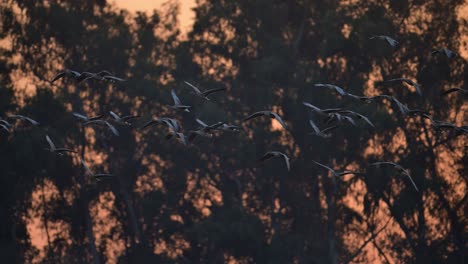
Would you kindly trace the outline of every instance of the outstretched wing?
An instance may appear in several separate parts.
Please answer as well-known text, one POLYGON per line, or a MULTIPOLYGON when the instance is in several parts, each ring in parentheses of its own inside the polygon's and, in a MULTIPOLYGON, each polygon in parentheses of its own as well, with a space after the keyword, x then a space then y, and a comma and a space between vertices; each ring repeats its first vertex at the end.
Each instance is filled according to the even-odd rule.
POLYGON ((375 166, 379 167, 381 165, 391 165, 395 167, 400 165, 397 164, 392 162, 376 162, 369 165, 371 166, 375 166))
POLYGON ((268 152, 264 154, 264 156, 259 159, 258 162, 262 162, 266 160, 270 159, 275 156, 273 153, 274 152, 268 152))
POLYGON ((140 115, 128 115, 130 116, 125 116, 121 118, 122 120, 122 121, 126 122, 130 120, 135 119, 140 117, 140 115))
POLYGON ((55 145, 52 141, 48 135, 46 135, 46 139, 49 145, 51 151, 55 151, 56 150, 56 146, 55 145))
POLYGON ((183 82, 185 83, 191 87, 195 92, 196 94, 200 94, 202 93, 197 87, 186 81, 183 82))
POLYGON ((161 122, 158 120, 151 120, 147 122, 142 126, 141 130, 142 129, 145 129, 150 126, 154 124, 158 124, 161 122))
POLYGON ((86 121, 90 119, 88 117, 78 113, 74 112, 73 115, 74 116, 80 119, 86 121))
POLYGON ((290 163, 289 158, 286 154, 282 153, 279 154, 284 158, 287 168, 288 171, 290 171, 290 163))
POLYGON ((218 122, 209 126, 210 129, 215 129, 219 128, 219 127, 224 125, 226 123, 224 122, 218 122))
POLYGON ((408 177, 412 184, 414 188, 415 188, 418 193, 419 191, 419 190, 417 186, 410 175, 407 171, 403 169, 402 172, 402 174, 406 175, 408 177))
POLYGON ((273 112, 268 112, 270 113, 270 117, 273 118, 275 118, 283 127, 283 128, 287 129, 287 125, 285 123, 279 115, 273 112))
POLYGON ((196 122, 202 126, 203 127, 208 127, 208 125, 201 120, 197 118, 196 121, 196 122))
POLYGON ((340 87, 332 84, 316 84, 313 86, 321 87, 325 87, 331 89, 333 89, 338 93, 343 96, 346 96, 347 94, 347 92, 343 91, 345 90, 340 87))
POLYGON ((12 115, 7 117, 13 119, 18 119, 27 121, 31 123, 33 125, 39 125, 39 122, 36 121, 26 116, 20 115, 12 115))
POLYGON ((117 129, 112 125, 108 122, 106 121, 104 121, 104 124, 111 130, 114 135, 119 136, 119 133, 117 129))
POLYGON ((213 88, 215 89, 211 89, 203 92, 203 95, 206 97, 213 93, 214 93, 226 90, 226 88, 213 88))
POLYGON ((92 171, 81 157, 80 156, 80 161, 83 166, 88 174, 90 175, 94 175, 94 173, 92 171))
POLYGON ((112 117, 116 120, 120 120, 120 118, 117 114, 112 111, 109 112, 112 117))
POLYGON ((302 104, 312 110, 316 112, 320 112, 321 114, 322 110, 321 109, 307 102, 303 102, 302 104))
POLYGON ((107 80, 113 82, 119 81, 117 82, 122 82, 126 81, 125 79, 114 76, 108 75, 106 75, 102 77, 105 80, 107 80))
POLYGON ((186 136, 182 133, 178 132, 176 134, 182 142, 185 146, 186 145, 188 144, 186 136))
POLYGON ((355 116, 356 116, 361 119, 363 120, 370 125, 370 126, 375 128, 375 127, 371 121, 365 116, 361 114, 357 113, 354 112, 355 116))
POLYGON ((335 174, 335 171, 331 168, 325 165, 315 161, 311 161, 318 165, 322 167, 323 168, 324 168, 330 171, 334 174, 335 174))
POLYGON ((393 47, 396 47, 398 43, 399 42, 394 39, 390 37, 386 36, 385 35, 385 39, 389 44, 390 45, 393 47))
POLYGON ((171 93, 172 97, 175 105, 180 105, 182 104, 180 100, 173 89, 172 88, 171 93))
POLYGON ((67 75, 68 74, 65 70, 64 72, 61 72, 56 75, 50 82, 53 83, 59 79, 60 79, 67 75))
POLYGON ((77 153, 77 151, 72 150, 65 148, 58 148, 54 151, 61 153, 62 152, 77 153))
POLYGON ((243 120, 243 122, 250 120, 254 118, 261 117, 259 116, 263 116, 267 113, 269 112, 267 111, 258 111, 260 112, 256 112, 250 115, 243 120))
POLYGON ((468 94, 468 90, 465 90, 461 88, 455 87, 456 88, 451 88, 447 90, 442 92, 441 95, 442 96, 455 92, 459 91, 465 94, 468 94))
POLYGON ((94 177, 96 180, 100 181, 105 179, 109 179, 115 177, 111 174, 94 174, 90 176, 94 177))
POLYGON ((312 121, 314 120, 309 120, 309 123, 311 127, 312 127, 316 134, 320 134, 321 131, 320 130, 317 125, 312 121))
POLYGON ((0 124, 0 128, 1 128, 8 132, 9 134, 10 131, 8 127, 9 126, 3 125, 5 124, 0 124))
POLYGON ((337 128, 339 126, 335 125, 330 127, 329 127, 322 130, 321 132, 325 134, 326 133, 331 131, 337 128))

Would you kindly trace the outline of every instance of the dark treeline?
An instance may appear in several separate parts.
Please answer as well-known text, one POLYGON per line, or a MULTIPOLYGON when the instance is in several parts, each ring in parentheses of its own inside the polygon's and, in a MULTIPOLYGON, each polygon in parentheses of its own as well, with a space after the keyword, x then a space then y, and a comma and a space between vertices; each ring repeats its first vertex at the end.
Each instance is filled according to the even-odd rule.
MULTIPOLYGON (((123 11, 105 1, 5 1, 0 4, 0 117, 21 113, 40 122, 39 127, 16 121, 10 133, 0 129, 0 256, 3 263, 221 263, 231 261, 245 263, 465 263, 468 246, 466 134, 435 128, 424 118, 402 114, 387 101, 365 103, 313 85, 317 83, 333 83, 356 95, 391 94, 410 108, 425 110, 435 119, 466 126, 466 95, 456 92, 441 97, 440 92, 453 87, 467 89, 468 75, 465 59, 459 56, 449 59, 441 54, 430 54, 433 50, 445 47, 457 52, 468 32, 467 21, 456 16, 465 1, 409 0, 359 1, 203 0, 196 5, 194 27, 182 38, 178 28, 178 1, 168 1, 162 9, 149 14, 123 11), (219 133, 213 139, 199 138, 187 146, 176 140, 165 140, 166 128, 137 129, 146 121, 164 116, 176 118, 186 131, 197 128, 196 117, 210 124, 221 121, 243 127, 239 133, 219 133), (329 138, 314 136, 308 122, 312 115, 302 104, 303 100, 322 108, 344 108, 366 115, 376 127, 340 125, 329 138), (134 126, 118 126, 121 135, 115 136, 103 127, 82 125, 71 113, 78 112, 91 116, 110 112, 122 115, 140 115, 134 126), (66 77, 52 84, 48 81, 64 69, 95 72, 106 70, 128 81, 113 83, 89 80, 79 84, 66 77), (289 128, 276 128, 267 117, 240 123, 247 115, 261 110, 272 110, 281 115, 289 128), (418 187, 419 193, 397 170, 368 166, 377 161, 393 161, 408 169, 418 187), (77 155, 56 156, 44 150, 46 133, 59 145, 79 151, 77 155), (258 166, 256 162, 266 151, 283 151, 291 158, 291 172, 279 158, 258 166), (226 88, 225 92, 212 94, 210 102, 192 95, 184 80, 204 89, 226 88), (339 170, 350 169, 366 173, 335 179, 324 169, 314 164, 314 160, 339 170), (79 156, 96 172, 113 173, 114 179, 97 182, 85 175, 79 156), (171 89, 175 90, 184 103, 193 106, 189 114, 171 110, 171 89), (422 97, 406 84, 380 82, 401 76, 415 80, 421 85, 422 97), (381 40, 368 38, 373 35, 389 35, 400 43, 394 48, 381 40), (46 246, 42 250, 32 246, 39 233, 46 246), (41 224, 31 232, 32 219, 41 224), (23 88, 27 85, 34 87, 32 94, 23 88)), ((322 129, 326 126, 320 118, 313 117, 322 129)))

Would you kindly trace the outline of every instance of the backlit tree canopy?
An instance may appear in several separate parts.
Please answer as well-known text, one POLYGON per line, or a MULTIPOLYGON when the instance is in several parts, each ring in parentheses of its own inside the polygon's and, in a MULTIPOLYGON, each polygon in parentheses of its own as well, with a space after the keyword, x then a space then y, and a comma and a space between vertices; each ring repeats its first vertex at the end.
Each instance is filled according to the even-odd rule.
POLYGON ((0 119, 18 113, 39 121, 39 127, 18 121, 12 124, 10 133, 0 129, 0 257, 6 263, 363 263, 465 263, 467 248, 467 131, 443 128, 442 122, 450 122, 459 127, 466 126, 468 69, 467 65, 468 5, 465 1, 407 0, 361 1, 339 0, 259 0, 253 1, 197 0, 193 27, 185 34, 180 33, 178 17, 180 1, 168 0, 159 11, 130 13, 107 1, 7 1, 0 2, 0 119), (165 140, 167 130, 163 125, 140 129, 146 121, 163 117, 176 118, 185 132, 199 128, 196 117, 208 124, 223 122, 241 127, 239 132, 216 132, 213 138, 197 137, 187 146, 175 139, 165 140), (304 106, 303 101, 321 108, 343 108, 367 116, 374 127, 357 118, 357 126, 342 121, 327 138, 314 135, 308 120, 313 119, 321 129, 328 127, 325 119, 304 106), (73 112, 94 116, 111 112, 121 116, 140 115, 130 126, 115 124, 120 135, 116 136, 104 126, 83 124, 73 116, 73 112), (66 69, 90 72, 105 70, 128 81, 108 82, 91 79, 78 83, 67 77, 50 84, 53 76, 66 69), (336 85, 356 96, 391 95, 409 108, 427 112, 435 122, 419 114, 404 114, 392 100, 357 100, 316 83, 336 85), (78 154, 58 156, 46 151, 46 134, 58 145, 74 149, 78 154), (260 164, 256 161, 269 151, 280 151, 290 157, 291 171, 279 157, 260 164), (284 120, 286 127, 265 116, 242 122, 249 114, 266 110, 275 112, 284 120), (203 89, 226 88, 209 96, 210 100, 194 96, 185 81, 203 89), (114 174, 111 180, 96 181, 87 176, 80 158, 95 172, 114 174), (189 113, 174 111, 171 90, 175 91, 184 104, 192 106, 189 113), (419 191, 397 167, 369 165, 381 161, 394 162, 407 169, 419 191), (323 163, 337 171, 352 170, 361 173, 336 177, 312 161, 323 163), (420 85, 422 97, 413 86, 401 81, 384 82, 396 78, 407 78, 420 85), (432 51, 447 48, 457 53, 453 58, 432 51), (399 43, 393 46, 384 39, 370 38, 376 35, 390 36, 399 43), (455 87, 462 89, 442 96, 442 92, 455 87))

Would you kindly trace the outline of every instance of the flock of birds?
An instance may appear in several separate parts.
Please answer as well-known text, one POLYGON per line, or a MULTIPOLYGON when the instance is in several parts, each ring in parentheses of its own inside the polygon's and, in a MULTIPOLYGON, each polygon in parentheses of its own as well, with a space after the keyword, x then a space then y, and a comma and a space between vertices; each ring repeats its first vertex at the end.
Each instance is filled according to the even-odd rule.
MULTIPOLYGON (((183 133, 181 125, 176 119, 168 117, 163 117, 147 121, 140 129, 147 129, 154 125, 162 125, 167 127, 169 131, 166 135, 165 139, 178 138, 183 144, 188 145, 197 137, 212 137, 214 131, 227 131, 236 132, 240 131, 241 127, 223 122, 219 122, 209 125, 199 119, 195 121, 200 125, 197 129, 189 131, 187 135, 183 133)), ((369 118, 357 112, 341 108, 322 109, 307 102, 303 102, 304 106, 312 112, 323 117, 328 127, 321 129, 313 119, 308 120, 312 130, 309 134, 325 138, 332 137, 331 132, 344 122, 357 126, 357 120, 363 120, 368 126, 375 127, 369 118)), ((314 86, 333 90, 343 97, 350 97, 367 103, 382 99, 387 100, 397 107, 403 115, 419 116, 429 120, 433 127, 439 129, 449 129, 459 133, 468 133, 468 126, 457 126, 452 123, 436 120, 427 112, 419 109, 411 109, 391 95, 359 96, 349 93, 342 88, 332 84, 315 84, 314 86)), ((101 115, 93 117, 89 117, 83 114, 74 112, 73 115, 85 125, 99 125, 107 127, 114 135, 119 136, 119 131, 115 125, 134 126, 130 121, 141 117, 137 115, 120 116, 111 110, 108 115, 101 115)), ((107 71, 103 71, 95 73, 89 72, 80 72, 72 70, 66 70, 57 74, 50 82, 53 83, 63 78, 72 78, 77 84, 91 79, 102 81, 121 82, 127 81, 114 75, 107 71)), ((38 122, 29 117, 21 115, 11 115, 4 119, 0 119, 0 130, 4 130, 9 133, 12 126, 13 121, 20 120, 38 126, 38 122)), ((277 120, 284 129, 289 129, 279 114, 266 110, 256 112, 244 118, 242 122, 246 122, 253 119, 264 117, 277 120)), ((185 80, 186 85, 191 88, 193 94, 205 100, 210 100, 209 95, 227 90, 223 88, 216 88, 203 91, 185 80)), ((408 178, 416 191, 420 191, 407 170, 398 164, 386 161, 369 164, 373 166, 389 165, 401 174, 408 178)), ((290 158, 285 154, 279 151, 268 151, 257 161, 262 162, 276 158, 283 159, 288 171, 290 170, 290 158)), ((169 107, 177 111, 190 112, 191 106, 183 104, 175 91, 171 89, 171 94, 174 104, 169 107)), ((61 155, 68 153, 77 153, 73 149, 58 148, 47 134, 46 139, 49 146, 48 151, 61 155)), ((384 81, 386 83, 402 82, 415 88, 418 94, 423 95, 419 84, 410 79, 404 78, 396 78, 384 81)), ((332 168, 318 162, 312 161, 317 165, 331 172, 334 177, 340 177, 349 174, 364 174, 357 171, 336 171, 332 168)), ((112 174, 103 173, 99 174, 94 173, 84 161, 80 158, 81 163, 87 174, 98 180, 111 177, 112 174)), ((377 35, 370 38, 383 40, 393 47, 397 46, 398 42, 389 36, 377 35)), ((446 48, 432 51, 433 54, 443 54, 449 59, 455 57, 456 53, 446 48)), ((441 96, 457 92, 466 96, 468 91, 461 88, 452 88, 442 92, 441 96)))

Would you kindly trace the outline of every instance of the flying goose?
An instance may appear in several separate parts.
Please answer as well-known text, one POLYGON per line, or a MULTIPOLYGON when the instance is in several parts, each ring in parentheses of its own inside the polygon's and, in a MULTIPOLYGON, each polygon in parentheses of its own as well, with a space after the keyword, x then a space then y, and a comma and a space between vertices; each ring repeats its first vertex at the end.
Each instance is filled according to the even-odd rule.
POLYGON ((281 157, 283 158, 286 164, 288 172, 290 169, 290 161, 289 157, 285 154, 281 152, 277 151, 269 151, 264 154, 264 156, 259 159, 258 162, 263 162, 270 159, 274 158, 281 157))
POLYGON ((418 94, 422 96, 422 93, 421 88, 419 84, 415 82, 410 79, 406 78, 393 78, 395 79, 391 79, 383 82, 393 82, 400 81, 405 83, 409 85, 414 87, 416 90, 418 94))
POLYGON ((112 125, 108 122, 104 120, 100 119, 96 119, 98 120, 93 120, 83 123, 83 125, 95 124, 99 124, 107 126, 111 131, 114 135, 119 136, 119 133, 117 129, 112 125))
POLYGON ((81 163, 85 169, 87 174, 90 176, 91 176, 97 180, 98 181, 100 181, 104 179, 112 178, 114 176, 111 174, 104 174, 106 173, 100 174, 96 174, 92 172, 92 171, 82 158, 80 158, 81 163))
POLYGON ((187 143, 187 139, 185 135, 184 134, 180 132, 176 132, 171 130, 166 136, 166 140, 168 140, 174 137, 176 137, 180 139, 184 145, 185 145, 189 144, 187 143))
POLYGON ((219 130, 234 132, 239 132, 241 128, 239 126, 227 124, 225 122, 222 126, 218 127, 218 131, 219 130))
POLYGON ((313 162, 321 167, 326 169, 332 173, 334 177, 339 177, 351 174, 356 175, 363 174, 362 172, 350 171, 347 170, 345 171, 338 172, 331 168, 327 166, 316 161, 311 161, 313 162))
POLYGON ((117 77, 112 75, 104 75, 103 77, 102 75, 102 80, 113 82, 115 83, 116 82, 125 82, 126 80, 122 78, 117 77))
POLYGON ((326 124, 330 124, 332 122, 336 120, 337 122, 342 123, 342 122, 347 121, 354 126, 356 126, 356 124, 353 118, 349 116, 338 113, 330 113, 326 119, 325 122, 326 124))
POLYGON ((394 167, 394 169, 399 170, 401 174, 407 176, 410 180, 417 192, 419 192, 419 190, 409 173, 409 172, 400 165, 392 162, 376 162, 369 165, 378 167, 381 165, 390 165, 394 167))
POLYGON ((207 90, 202 92, 197 87, 186 81, 183 81, 188 85, 194 90, 194 94, 195 94, 198 96, 207 100, 211 100, 208 97, 210 94, 226 90, 226 88, 216 88, 207 90))
POLYGON ((327 84, 317 83, 319 84, 314 84, 314 86, 319 87, 325 87, 329 89, 335 90, 336 92, 342 96, 347 96, 348 94, 344 89, 336 85, 331 84, 327 84))
POLYGON ((48 135, 46 135, 46 139, 48 143, 50 148, 49 148, 45 150, 49 150, 52 153, 56 153, 60 155, 62 155, 67 152, 73 153, 77 153, 76 151, 64 148, 56 148, 55 144, 52 141, 48 135))
MULTIPOLYGON (((57 74, 50 82, 50 83, 54 83, 56 81, 65 77, 69 77, 74 79, 76 81, 82 81, 79 79, 84 79, 85 77, 81 73, 73 70, 66 69, 66 70, 57 74)), ((86 77, 90 76, 86 74, 85 73, 86 77)))
POLYGON ((109 111, 110 115, 112 116, 114 121, 119 124, 126 125, 132 125, 127 121, 141 117, 138 115, 129 115, 121 117, 117 115, 117 114, 112 111, 109 111))
POLYGON ((4 130, 9 133, 10 133, 9 127, 6 125, 2 123, 0 123, 0 128, 4 130))
POLYGON ((87 81, 85 80, 91 79, 104 80, 103 77, 113 75, 108 71, 104 70, 97 73, 89 72, 83 72, 82 71, 81 76, 78 77, 77 81, 80 82, 87 81))
POLYGON ((448 59, 449 57, 449 59, 454 57, 458 55, 458 54, 451 50, 447 48, 442 48, 440 49, 436 49, 431 52, 431 54, 435 55, 436 54, 444 54, 448 59))
POLYGON ((390 46, 395 47, 397 46, 399 42, 392 38, 388 36, 384 35, 374 35, 369 38, 370 39, 374 39, 385 40, 390 46))
POLYGON ((356 112, 349 110, 340 110, 339 113, 341 114, 350 115, 359 119, 361 119, 363 120, 372 127, 374 128, 375 127, 371 121, 365 116, 356 112))
POLYGON ((7 117, 8 119, 17 120, 21 120, 26 121, 32 124, 33 125, 39 125, 39 122, 36 121, 26 116, 22 115, 11 115, 7 117))
POLYGON ((259 111, 250 115, 243 120, 243 122, 262 116, 267 116, 271 118, 275 118, 283 127, 283 128, 287 129, 287 126, 279 115, 271 111, 259 111))
POLYGON ((0 119, 0 124, 2 124, 7 127, 8 127, 8 128, 12 126, 8 121, 4 119, 0 119))
POLYGON ((174 102, 174 105, 169 107, 173 108, 171 109, 182 110, 186 112, 190 112, 190 110, 191 106, 182 105, 182 104, 179 98, 176 94, 174 90, 171 90, 171 94, 174 102))
POLYGON ((331 113, 338 112, 344 109, 341 108, 337 108, 325 109, 321 109, 318 107, 311 104, 307 102, 303 102, 303 105, 315 112, 323 115, 327 115, 331 113))
POLYGON ((197 117, 196 122, 200 124, 202 126, 197 130, 193 130, 189 132, 188 141, 188 142, 192 142, 197 136, 212 137, 212 131, 217 129, 223 125, 224 124, 226 123, 222 122, 218 122, 214 124, 210 125, 208 125, 199 119, 197 117))
POLYGON ((439 129, 446 128, 454 130, 459 132, 463 132, 467 133, 468 132, 468 128, 467 126, 463 126, 459 127, 452 123, 431 119, 432 123, 431 124, 434 128, 439 129))
POLYGON ((143 125, 142 129, 144 129, 152 125, 159 124, 164 124, 168 126, 170 130, 174 131, 175 132, 180 132, 181 128, 177 120, 176 120, 172 118, 163 117, 153 120, 149 121, 143 125))
POLYGON ((86 122, 102 119, 104 116, 104 114, 99 115, 94 117, 89 117, 85 115, 75 112, 71 113, 77 118, 84 122, 86 122))
POLYGON ((314 132, 310 133, 311 134, 319 136, 325 138, 330 138, 331 136, 331 134, 330 133, 326 133, 337 128, 338 127, 337 125, 326 128, 322 130, 319 129, 317 125, 312 121, 314 120, 309 120, 309 123, 312 128, 313 128, 314 132))
POLYGON ((447 90, 442 92, 441 95, 442 96, 444 96, 451 93, 456 92, 460 92, 464 95, 468 95, 468 90, 457 87, 453 88, 451 88, 447 90))
POLYGON ((224 122, 218 122, 211 125, 208 125, 201 120, 197 118, 196 117, 196 122, 201 125, 200 129, 205 131, 207 132, 211 132, 209 131, 215 130, 224 124, 226 123, 224 122))

